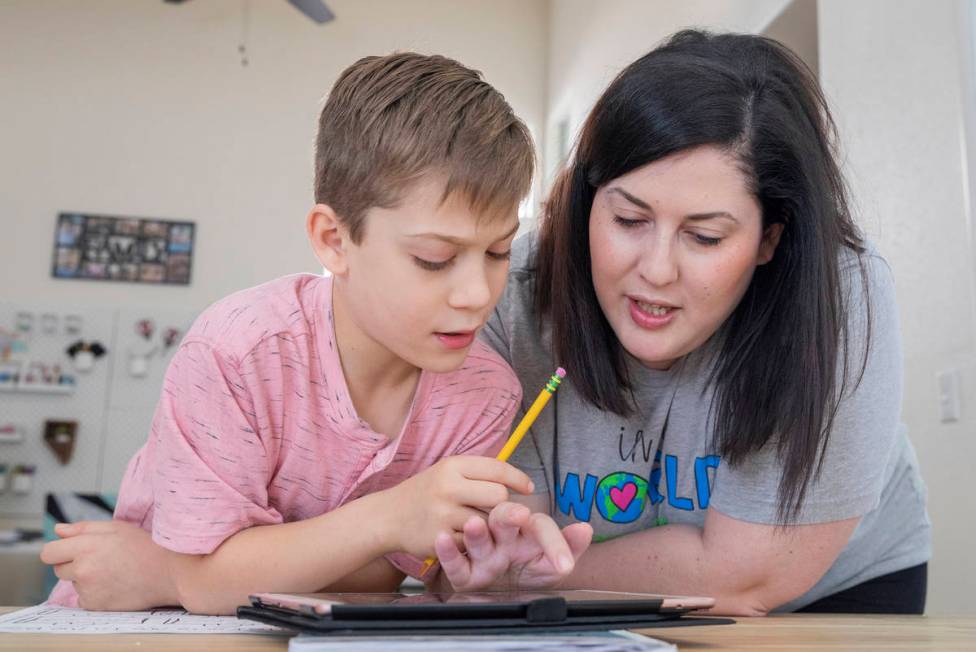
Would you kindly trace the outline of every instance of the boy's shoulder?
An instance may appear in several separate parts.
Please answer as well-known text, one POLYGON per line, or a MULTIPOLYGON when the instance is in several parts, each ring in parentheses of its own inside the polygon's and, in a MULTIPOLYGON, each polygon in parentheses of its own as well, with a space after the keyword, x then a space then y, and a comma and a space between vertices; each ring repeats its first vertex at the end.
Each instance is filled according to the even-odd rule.
POLYGON ((185 341, 202 341, 230 358, 240 360, 267 338, 279 336, 291 337, 311 334, 318 319, 326 317, 325 303, 330 297, 331 278, 307 273, 284 276, 231 294, 213 303, 200 314, 188 332, 185 341))

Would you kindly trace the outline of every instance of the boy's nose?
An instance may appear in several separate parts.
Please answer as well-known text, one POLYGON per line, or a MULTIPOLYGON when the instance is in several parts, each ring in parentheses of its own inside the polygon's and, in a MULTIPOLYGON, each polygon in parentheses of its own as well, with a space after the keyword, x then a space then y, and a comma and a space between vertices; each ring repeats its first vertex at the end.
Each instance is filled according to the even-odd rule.
POLYGON ((473 270, 466 273, 461 281, 453 288, 449 297, 449 303, 453 308, 479 309, 487 305, 491 298, 491 293, 487 277, 484 270, 473 270))

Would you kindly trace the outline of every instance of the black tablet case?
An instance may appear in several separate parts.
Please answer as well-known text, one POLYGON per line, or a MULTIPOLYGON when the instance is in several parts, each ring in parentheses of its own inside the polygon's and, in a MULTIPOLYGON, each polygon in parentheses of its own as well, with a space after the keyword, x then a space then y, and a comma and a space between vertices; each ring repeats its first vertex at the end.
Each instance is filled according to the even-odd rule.
POLYGON ((496 617, 484 612, 475 617, 465 617, 464 607, 459 609, 446 605, 423 609, 396 609, 398 617, 390 617, 393 613, 390 608, 374 607, 358 610, 354 617, 345 617, 341 614, 311 614, 259 604, 239 607, 237 611, 238 618, 249 619, 298 631, 342 635, 457 635, 578 632, 582 631, 670 627, 735 623, 732 619, 708 617, 690 617, 677 613, 604 613, 596 615, 570 615, 566 600, 558 597, 546 597, 527 602, 517 618, 508 613, 496 617), (375 612, 377 617, 368 617, 369 612, 375 612))

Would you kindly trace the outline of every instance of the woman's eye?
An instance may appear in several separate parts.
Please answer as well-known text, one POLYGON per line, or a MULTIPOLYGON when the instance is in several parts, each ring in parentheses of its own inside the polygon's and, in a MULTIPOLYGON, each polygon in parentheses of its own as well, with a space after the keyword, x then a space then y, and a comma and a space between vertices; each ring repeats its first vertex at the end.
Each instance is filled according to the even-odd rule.
POLYGON ((625 228, 633 228, 637 226, 643 222, 643 220, 636 220, 624 218, 618 215, 614 215, 614 220, 617 224, 625 228))
POLYGON ((718 237, 711 237, 700 234, 694 233, 693 236, 696 241, 700 244, 707 246, 716 246, 721 242, 722 238, 718 237))
POLYGON ((412 256, 414 262, 421 268, 428 271, 439 271, 445 269, 453 262, 454 258, 449 259, 445 261, 430 261, 416 256, 412 256))
POLYGON ((511 249, 504 252, 498 252, 486 251, 486 254, 490 259, 498 261, 508 261, 511 257, 511 249))

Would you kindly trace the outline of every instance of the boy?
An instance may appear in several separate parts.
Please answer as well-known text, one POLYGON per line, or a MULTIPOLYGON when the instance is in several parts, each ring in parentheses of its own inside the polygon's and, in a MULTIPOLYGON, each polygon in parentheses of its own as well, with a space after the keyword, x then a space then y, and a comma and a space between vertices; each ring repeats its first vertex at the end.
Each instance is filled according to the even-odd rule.
POLYGON ((233 295, 208 308, 189 331, 168 371, 147 444, 132 459, 123 480, 114 521, 58 527, 62 540, 48 544, 41 556, 62 578, 50 601, 96 609, 140 609, 178 602, 194 613, 231 613, 255 591, 393 590, 407 573, 416 574, 443 531, 463 543, 465 530, 484 537, 484 529, 470 524, 495 507, 488 523, 508 539, 521 525, 538 545, 543 576, 558 579, 568 573, 581 547, 570 547, 547 517, 532 516, 535 529, 528 527, 527 510, 507 503, 508 489, 530 494, 532 486, 526 474, 489 457, 502 447, 521 395, 515 375, 490 349, 475 340, 505 285, 511 243, 518 227, 517 203, 528 192, 534 158, 529 134, 500 94, 472 71, 444 57, 408 53, 362 59, 340 75, 321 113, 316 147, 315 204, 306 220, 312 248, 332 276, 292 275, 233 295))

